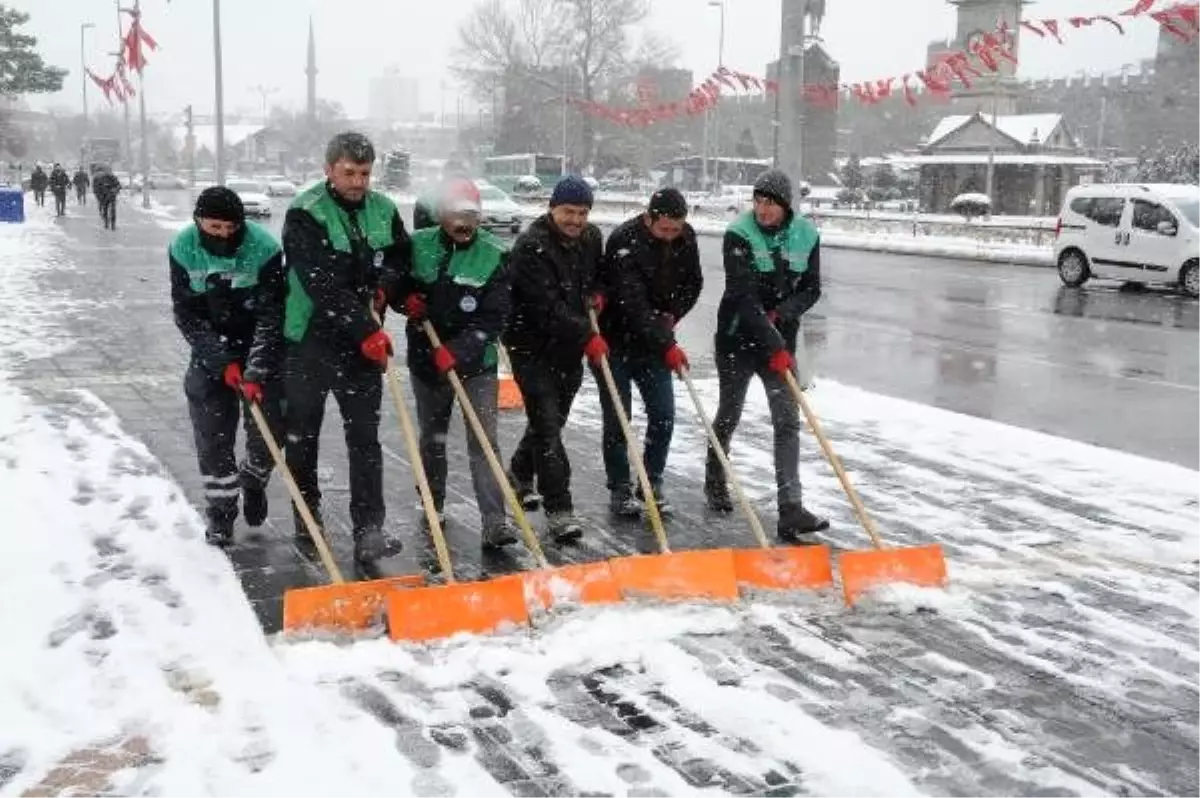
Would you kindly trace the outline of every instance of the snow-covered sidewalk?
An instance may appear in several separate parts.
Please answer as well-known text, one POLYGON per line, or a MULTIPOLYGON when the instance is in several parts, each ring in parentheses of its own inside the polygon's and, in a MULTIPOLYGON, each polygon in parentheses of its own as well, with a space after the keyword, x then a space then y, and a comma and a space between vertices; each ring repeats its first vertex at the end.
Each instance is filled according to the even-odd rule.
MULTIPOLYGON (((861 795, 1193 792, 1196 788, 1197 604, 1196 472, 820 382, 812 395, 891 542, 943 540, 953 581, 949 591, 889 590, 851 612, 832 595, 716 606, 627 606, 571 612, 529 632, 412 648, 380 640, 288 642, 264 639, 226 558, 202 543, 200 519, 157 460, 95 396, 81 390, 68 402, 40 406, 19 390, 21 375, 65 341, 61 314, 83 312, 37 290, 37 270, 72 268, 60 255, 62 229, 36 218, 24 227, 0 227, 0 497, 8 516, 0 538, 0 794, 170 794, 415 795, 570 794, 661 795, 745 793, 861 795)), ((761 390, 753 391, 733 454, 753 493, 770 495, 769 423, 761 390)), ((694 425, 679 425, 671 478, 696 479, 704 443, 694 425)), ((808 460, 805 485, 818 508, 843 502, 828 470, 808 460)), ((579 425, 596 425, 598 413, 591 384, 577 406, 579 425)), ((836 530, 839 544, 863 545, 856 529, 836 530)), ((699 386, 711 408, 716 386, 710 379, 699 386)))

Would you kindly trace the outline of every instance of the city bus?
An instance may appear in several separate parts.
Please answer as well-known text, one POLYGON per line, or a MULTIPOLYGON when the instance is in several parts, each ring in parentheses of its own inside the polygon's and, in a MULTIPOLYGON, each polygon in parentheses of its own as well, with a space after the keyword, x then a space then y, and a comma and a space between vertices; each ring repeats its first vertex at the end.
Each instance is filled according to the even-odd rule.
POLYGON ((541 154, 515 154, 485 158, 484 164, 484 176, 487 181, 507 192, 513 192, 519 179, 528 176, 537 177, 545 187, 553 186, 561 175, 562 161, 561 157, 541 154))

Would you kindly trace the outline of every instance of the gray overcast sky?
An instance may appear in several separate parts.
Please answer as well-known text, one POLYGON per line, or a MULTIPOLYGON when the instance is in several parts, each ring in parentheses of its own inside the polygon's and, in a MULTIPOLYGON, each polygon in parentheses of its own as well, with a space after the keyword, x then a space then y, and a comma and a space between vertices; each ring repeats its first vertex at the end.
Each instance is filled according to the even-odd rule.
MULTIPOLYGON (((472 1, 368 0, 225 0, 222 7, 227 108, 261 108, 254 86, 278 87, 270 103, 300 107, 304 97, 304 64, 308 17, 313 14, 317 36, 320 96, 341 101, 353 117, 366 113, 367 80, 392 64, 420 80, 423 109, 439 110, 442 78, 447 79, 447 112, 455 107, 455 89, 445 69, 460 21, 469 13, 472 1)), ((823 35, 847 82, 903 73, 921 67, 927 42, 953 34, 954 10, 945 0, 828 0, 823 35)), ((170 112, 191 102, 199 113, 209 113, 213 98, 210 0, 142 0, 147 28, 161 44, 146 72, 149 111, 170 112)), ((30 27, 49 62, 72 70, 61 94, 30 99, 35 107, 79 104, 79 23, 92 20, 98 28, 86 34, 88 65, 106 75, 113 60, 103 53, 115 48, 117 11, 113 0, 8 0, 8 4, 32 13, 30 27)), ((1031 76, 1059 76, 1088 71, 1110 71, 1153 55, 1158 27, 1148 19, 1129 22, 1123 37, 1106 25, 1067 33, 1067 46, 1023 35, 1021 73, 1031 76)), ((716 66, 720 12, 702 0, 654 0, 649 28, 670 38, 680 49, 683 65, 703 75, 716 66)), ((732 67, 759 75, 777 53, 780 0, 726 0, 726 62, 732 67)), ((1027 8, 1025 16, 1036 19, 1120 12, 1133 0, 1041 0, 1027 8)))

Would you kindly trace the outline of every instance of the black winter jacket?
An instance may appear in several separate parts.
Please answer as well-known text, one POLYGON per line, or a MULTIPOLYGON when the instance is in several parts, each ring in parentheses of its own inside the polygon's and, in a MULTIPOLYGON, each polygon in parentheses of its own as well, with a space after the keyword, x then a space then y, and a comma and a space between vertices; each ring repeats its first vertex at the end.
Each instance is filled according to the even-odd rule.
POLYGON ((175 323, 192 350, 192 359, 218 379, 227 365, 236 361, 244 364, 244 377, 249 382, 261 382, 281 376, 283 306, 287 295, 282 252, 267 262, 260 272, 257 286, 244 289, 215 289, 201 294, 192 290, 186 269, 170 255, 171 293, 175 323))
POLYGON ((765 357, 782 348, 794 353, 801 318, 821 297, 820 261, 819 240, 809 254, 807 269, 798 276, 788 270, 786 262, 775 252, 776 270, 770 273, 759 272, 755 269, 750 248, 746 241, 731 230, 726 233, 723 245, 726 285, 718 311, 718 323, 715 343, 718 353, 741 352, 765 357), (767 316, 769 310, 778 313, 778 321, 773 325, 767 316))
POLYGON ((704 285, 695 233, 687 224, 681 237, 669 243, 655 239, 646 227, 643 216, 639 215, 625 222, 609 236, 601 278, 608 305, 601 317, 601 330, 614 353, 661 358, 675 342, 673 327, 695 306, 704 285))
POLYGON ((598 273, 603 257, 602 234, 595 225, 588 224, 579 239, 569 239, 560 232, 548 214, 533 221, 527 230, 517 239, 509 260, 512 277, 512 309, 503 339, 510 350, 558 363, 578 363, 591 333, 587 312, 589 298, 598 288, 598 273))
MULTIPOLYGON (((357 354, 362 341, 381 327, 372 318, 369 310, 377 289, 383 288, 389 301, 395 298, 397 281, 411 266, 411 241, 399 213, 394 213, 392 222, 393 244, 383 252, 382 262, 375 264, 365 244, 354 244, 350 253, 336 251, 329 243, 325 228, 307 211, 293 206, 287 211, 282 232, 282 242, 288 269, 294 272, 315 306, 307 334, 320 337, 336 351, 346 354, 357 354)), ((361 206, 346 202, 330 189, 330 194, 343 208, 352 211, 361 206)))

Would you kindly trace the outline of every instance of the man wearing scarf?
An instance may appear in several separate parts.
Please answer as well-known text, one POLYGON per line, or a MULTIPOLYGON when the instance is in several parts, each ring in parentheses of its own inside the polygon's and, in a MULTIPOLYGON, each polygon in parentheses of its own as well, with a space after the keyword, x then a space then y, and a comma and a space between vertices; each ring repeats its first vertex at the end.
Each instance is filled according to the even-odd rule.
POLYGON ((206 498, 207 542, 221 547, 232 542, 240 496, 246 521, 252 528, 263 524, 268 510, 265 490, 272 468, 270 451, 246 411, 246 456, 238 467, 235 447, 243 400, 260 404, 276 438, 280 433, 282 325, 285 286, 281 247, 267 230, 247 221, 239 195, 222 186, 203 190, 195 206, 194 223, 180 232, 171 243, 169 253, 174 319, 192 350, 184 384, 206 498))

